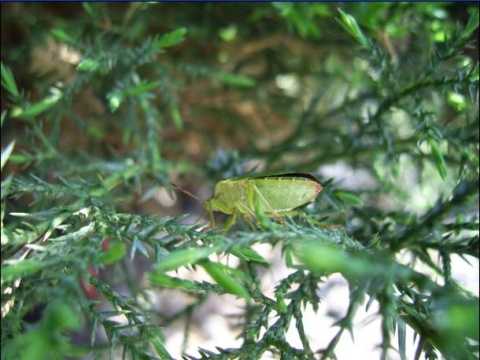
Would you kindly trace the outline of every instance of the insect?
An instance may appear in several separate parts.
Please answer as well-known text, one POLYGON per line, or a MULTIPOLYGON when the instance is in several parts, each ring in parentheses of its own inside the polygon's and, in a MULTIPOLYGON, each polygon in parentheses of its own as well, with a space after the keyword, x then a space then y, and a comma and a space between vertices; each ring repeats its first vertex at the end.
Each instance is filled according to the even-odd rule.
POLYGON ((209 214, 211 227, 215 226, 213 211, 218 211, 233 215, 229 225, 233 224, 236 215, 239 214, 255 216, 256 210, 260 205, 265 215, 274 217, 281 222, 283 222, 282 215, 286 215, 294 209, 299 207, 312 201, 316 198, 322 189, 320 182, 313 176, 309 174, 292 172, 283 172, 279 173, 264 173, 248 175, 219 181, 215 186, 214 195, 203 204, 209 214))

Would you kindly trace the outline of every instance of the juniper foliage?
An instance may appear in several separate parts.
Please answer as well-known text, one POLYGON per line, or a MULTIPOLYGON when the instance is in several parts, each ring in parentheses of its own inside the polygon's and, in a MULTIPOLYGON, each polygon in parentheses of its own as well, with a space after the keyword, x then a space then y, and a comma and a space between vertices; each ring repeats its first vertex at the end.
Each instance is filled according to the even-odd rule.
MULTIPOLYGON (((459 21, 454 20, 456 5, 432 3, 334 3, 193 4, 132 3, 128 4, 86 3, 72 5, 70 18, 58 7, 34 3, 2 3, 2 26, 12 33, 2 38, 2 182, 1 186, 2 256, 2 359, 56 359, 92 356, 140 359, 173 359, 165 333, 179 320, 184 320, 184 359, 256 359, 268 355, 284 359, 334 359, 342 338, 357 331, 353 324, 360 309, 377 304, 381 331, 380 358, 387 359, 394 352, 406 360, 408 343, 415 342, 414 358, 478 359, 478 290, 465 288, 453 274, 461 260, 478 267, 478 118, 478 58, 469 49, 478 45, 478 4, 461 8, 459 21), (253 169, 310 171, 320 177, 324 189, 314 203, 280 223, 257 212, 258 228, 252 229, 241 219, 225 234, 219 229, 206 229, 204 221, 187 222, 188 208, 169 213, 166 208, 146 206, 162 191, 174 193, 170 183, 194 190, 253 169), (232 320, 238 330, 240 346, 204 349, 196 343, 197 353, 187 351, 194 316, 215 295, 242 303, 232 320), (305 327, 305 309, 320 310, 323 305, 320 290, 332 274, 341 274, 349 286, 348 309, 335 320, 336 334, 319 349, 305 327), (288 271, 269 295, 262 286, 262 274, 272 270, 272 260, 258 252, 258 244, 282 251, 282 264, 288 271), (152 292, 166 296, 188 295, 190 301, 177 312, 170 313, 152 303, 152 292), (302 346, 293 346, 287 332, 295 328, 302 346), (343 174, 328 175, 332 165, 343 168, 343 174), (88 332, 88 341, 79 341, 76 335, 88 332), (33 26, 18 29, 26 21, 33 26), (102 344, 98 331, 106 333, 102 344), (196 276, 203 272, 209 280, 196 276)), ((181 192, 176 204, 189 204, 181 192)))

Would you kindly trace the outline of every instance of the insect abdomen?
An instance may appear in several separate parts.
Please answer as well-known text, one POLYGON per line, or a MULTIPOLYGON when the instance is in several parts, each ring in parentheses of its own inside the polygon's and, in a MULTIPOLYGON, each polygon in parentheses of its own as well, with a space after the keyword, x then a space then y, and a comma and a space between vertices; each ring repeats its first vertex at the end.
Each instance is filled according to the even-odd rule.
POLYGON ((296 208, 314 200, 323 187, 317 182, 309 179, 297 178, 265 178, 263 179, 258 179, 250 180, 257 189, 267 203, 264 209, 265 212, 277 212, 288 211, 296 208))

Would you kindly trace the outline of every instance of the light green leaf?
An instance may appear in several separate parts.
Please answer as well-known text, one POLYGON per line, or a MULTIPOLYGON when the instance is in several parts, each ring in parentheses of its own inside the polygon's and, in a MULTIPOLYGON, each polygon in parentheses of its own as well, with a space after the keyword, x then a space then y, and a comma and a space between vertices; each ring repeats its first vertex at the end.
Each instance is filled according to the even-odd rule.
POLYGON ((76 68, 78 71, 85 72, 95 72, 98 68, 100 65, 100 64, 97 60, 89 58, 85 58, 78 64, 76 68))
POLYGON ((231 253, 236 256, 240 258, 245 260, 252 261, 265 264, 268 264, 268 261, 267 261, 260 255, 255 251, 249 248, 238 248, 232 250, 231 253))
POLYGON ((1 164, 0 169, 3 169, 4 166, 7 161, 8 160, 15 145, 15 141, 13 141, 9 143, 3 151, 2 149, 1 158, 1 164))
POLYGON ((131 87, 121 93, 127 96, 137 96, 144 93, 148 92, 158 87, 161 83, 160 81, 156 81, 152 82, 145 82, 133 87, 131 87))
POLYGON ((120 106, 123 101, 123 95, 117 91, 106 94, 109 106, 111 112, 115 112, 120 106))
POLYGON ((14 78, 13 75, 9 69, 2 64, 4 63, 0 63, 1 69, 1 85, 9 92, 12 97, 16 99, 20 98, 20 94, 18 89, 14 78))
POLYGON ((2 266, 1 270, 2 274, 2 278, 12 278, 20 276, 27 276, 31 275, 44 268, 48 266, 45 262, 41 262, 37 260, 31 259, 25 259, 27 260, 22 260, 15 263, 11 265, 6 266, 2 266))
POLYGON ((355 18, 352 16, 344 12, 340 9, 338 9, 339 14, 340 12, 341 19, 340 23, 346 31, 356 38, 359 43, 365 48, 369 47, 369 43, 367 38, 365 37, 358 24, 355 18))
POLYGON ((217 263, 211 262, 205 262, 200 265, 209 273, 209 274, 216 282, 219 285, 227 292, 242 298, 250 298, 248 290, 242 285, 233 277, 226 272, 225 271, 226 266, 217 263))
POLYGON ((75 42, 75 40, 63 30, 61 29, 55 28, 57 29, 52 29, 50 32, 53 37, 55 40, 64 42, 70 44, 74 44, 75 42))
POLYGON ((447 175, 447 167, 443 157, 443 155, 438 146, 438 144, 436 140, 432 138, 429 138, 428 142, 430 147, 433 159, 439 173, 442 179, 444 179, 447 175))
POLYGON ((98 262, 104 264, 110 264, 114 263, 123 258, 126 252, 126 248, 125 244, 121 243, 117 243, 109 247, 108 250, 99 253, 99 255, 98 262))
POLYGON ((170 104, 170 112, 174 123, 177 128, 181 130, 183 127, 183 120, 180 112, 178 107, 176 103, 172 102, 170 104))
POLYGON ((13 109, 11 114, 14 117, 20 118, 28 120, 32 119, 37 116, 40 115, 56 105, 57 102, 60 101, 63 96, 63 94, 60 89, 52 89, 51 94, 46 97, 38 102, 23 108, 18 107, 13 109))
POLYGON ((152 283, 161 287, 168 288, 174 288, 181 289, 190 292, 198 291, 202 289, 194 283, 190 281, 185 280, 171 277, 162 273, 155 272, 148 274, 148 278, 152 283))
POLYGON ((174 270, 180 267, 195 264, 201 260, 207 258, 211 254, 218 250, 212 247, 213 248, 205 248, 187 249, 179 250, 168 255, 155 265, 156 270, 161 271, 165 271, 174 270))
POLYGON ((216 73, 216 78, 221 82, 228 85, 231 85, 243 87, 251 87, 255 85, 256 83, 253 79, 243 76, 227 73, 218 73, 217 75, 216 73))
POLYGON ((186 28, 180 28, 168 33, 163 35, 154 43, 154 47, 157 48, 165 48, 173 46, 178 44, 184 40, 184 36, 187 32, 186 28))
POLYGON ((339 191, 334 194, 337 196, 337 197, 346 202, 356 206, 363 206, 364 204, 362 200, 351 192, 341 191, 339 191))

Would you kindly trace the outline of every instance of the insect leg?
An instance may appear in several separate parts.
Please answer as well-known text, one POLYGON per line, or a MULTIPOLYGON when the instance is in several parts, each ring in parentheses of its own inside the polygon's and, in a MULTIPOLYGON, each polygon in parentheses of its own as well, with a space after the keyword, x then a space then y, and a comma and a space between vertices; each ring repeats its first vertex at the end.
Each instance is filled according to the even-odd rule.
POLYGON ((236 215, 237 214, 233 213, 227 223, 222 231, 222 234, 225 235, 231 227, 232 227, 236 220, 236 215))

